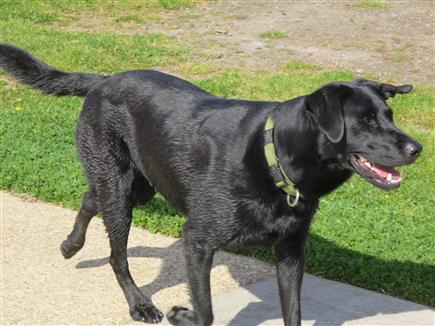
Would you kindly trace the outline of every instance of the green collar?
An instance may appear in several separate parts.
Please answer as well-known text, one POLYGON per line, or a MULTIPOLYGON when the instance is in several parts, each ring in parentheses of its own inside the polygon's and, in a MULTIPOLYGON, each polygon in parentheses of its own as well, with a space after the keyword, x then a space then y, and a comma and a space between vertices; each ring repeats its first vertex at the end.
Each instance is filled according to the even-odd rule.
POLYGON ((270 170, 271 175, 276 186, 282 190, 287 194, 287 201, 290 207, 294 207, 298 204, 300 197, 299 191, 295 187, 283 169, 281 165, 277 156, 274 141, 274 135, 275 121, 273 115, 270 115, 267 120, 265 125, 264 134, 264 152, 267 163, 270 170))

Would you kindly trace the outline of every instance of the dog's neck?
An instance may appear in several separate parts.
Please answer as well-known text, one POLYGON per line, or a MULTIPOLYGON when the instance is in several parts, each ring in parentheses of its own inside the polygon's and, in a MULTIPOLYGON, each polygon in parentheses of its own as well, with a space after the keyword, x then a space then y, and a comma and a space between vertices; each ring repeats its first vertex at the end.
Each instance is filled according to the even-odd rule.
POLYGON ((326 138, 310 117, 306 109, 305 104, 304 97, 300 97, 283 103, 276 108, 274 112, 276 124, 275 127, 275 144, 278 158, 289 177, 303 195, 308 196, 320 197, 334 190, 349 178, 352 172, 341 167, 337 160, 331 157, 330 153, 325 153, 325 148, 329 148, 332 153, 333 149, 326 138))

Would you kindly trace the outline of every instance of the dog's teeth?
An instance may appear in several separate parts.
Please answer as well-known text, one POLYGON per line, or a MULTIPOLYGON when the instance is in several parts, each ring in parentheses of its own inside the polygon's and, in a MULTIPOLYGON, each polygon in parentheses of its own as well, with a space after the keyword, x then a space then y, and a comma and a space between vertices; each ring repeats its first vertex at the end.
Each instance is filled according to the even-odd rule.
POLYGON ((387 177, 387 181, 390 182, 392 181, 392 175, 390 172, 387 177))

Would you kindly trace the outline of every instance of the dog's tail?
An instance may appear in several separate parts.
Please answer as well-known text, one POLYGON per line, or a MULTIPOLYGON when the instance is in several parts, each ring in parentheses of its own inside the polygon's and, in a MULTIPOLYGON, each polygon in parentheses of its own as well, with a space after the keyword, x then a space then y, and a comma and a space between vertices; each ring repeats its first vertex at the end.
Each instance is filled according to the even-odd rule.
POLYGON ((60 96, 67 95, 84 96, 100 82, 109 77, 101 75, 84 73, 69 73, 58 70, 42 62, 24 50, 8 44, 0 44, 0 67, 4 69, 14 76, 17 80, 34 88, 42 91, 46 93, 60 96))

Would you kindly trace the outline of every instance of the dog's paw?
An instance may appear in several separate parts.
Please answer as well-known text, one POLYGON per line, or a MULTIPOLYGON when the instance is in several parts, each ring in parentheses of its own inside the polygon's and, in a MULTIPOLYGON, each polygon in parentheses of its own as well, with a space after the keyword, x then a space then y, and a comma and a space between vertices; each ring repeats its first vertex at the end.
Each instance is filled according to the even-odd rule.
POLYGON ((61 252, 65 259, 68 259, 72 257, 83 247, 84 243, 85 242, 74 243, 70 240, 68 239, 64 241, 63 241, 60 247, 61 252))
POLYGON ((167 314, 167 318, 172 325, 181 326, 192 326, 196 325, 194 321, 195 317, 194 312, 186 308, 179 306, 174 306, 167 314))
POLYGON ((160 323, 163 318, 163 313, 159 310, 153 305, 148 303, 143 303, 139 304, 136 304, 130 312, 130 314, 133 320, 137 321, 141 321, 147 323, 160 323))

